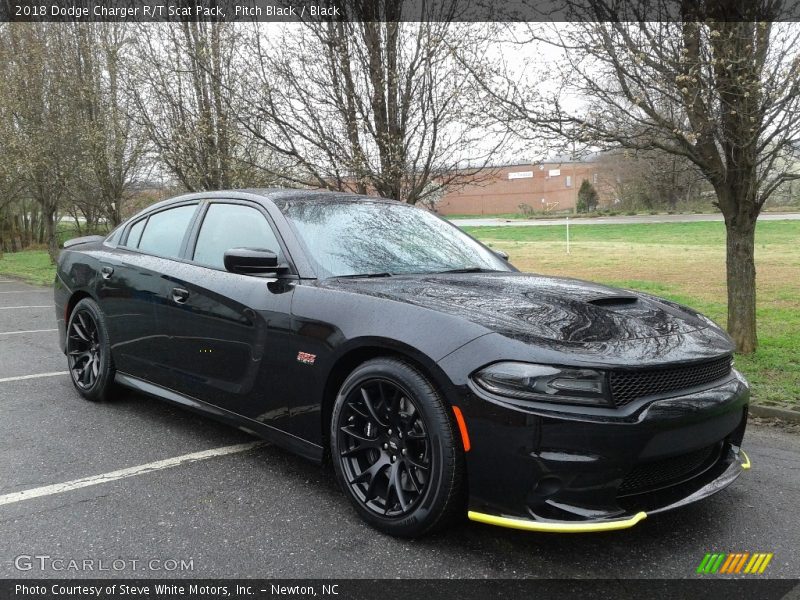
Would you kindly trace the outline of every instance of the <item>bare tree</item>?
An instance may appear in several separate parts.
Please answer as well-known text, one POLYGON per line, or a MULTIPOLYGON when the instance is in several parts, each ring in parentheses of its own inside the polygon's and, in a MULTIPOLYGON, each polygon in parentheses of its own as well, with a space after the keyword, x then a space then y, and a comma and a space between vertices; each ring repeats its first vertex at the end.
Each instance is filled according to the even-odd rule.
POLYGON ((146 140, 133 121, 132 101, 123 86, 127 73, 123 55, 132 43, 129 28, 118 23, 73 24, 69 56, 75 63, 76 102, 82 124, 80 134, 85 159, 83 165, 87 176, 77 183, 74 201, 88 222, 104 217, 112 226, 120 223, 123 203, 130 195, 130 187, 142 173, 146 140))
POLYGON ((605 189, 613 190, 613 194, 621 209, 678 210, 681 206, 685 208, 696 208, 710 205, 711 199, 705 199, 704 193, 712 189, 706 180, 693 163, 684 157, 654 149, 634 151, 626 149, 615 149, 601 154, 597 159, 599 170, 598 183, 605 189))
MULTIPOLYGON (((24 195, 35 201, 40 215, 41 237, 46 241, 51 260, 55 261, 59 251, 56 228, 59 210, 69 184, 80 161, 80 153, 74 141, 78 125, 72 101, 74 76, 68 57, 66 34, 64 26, 36 23, 13 25, 0 30, 0 56, 3 102, 11 117, 12 134, 5 141, 6 156, 16 184, 22 187, 24 195)), ((28 219, 27 210, 23 210, 23 218, 28 219)))
POLYGON ((285 177, 293 184, 369 193, 414 203, 444 188, 479 178, 505 136, 488 136, 479 91, 451 54, 450 47, 488 38, 468 35, 473 25, 451 23, 439 4, 418 15, 419 22, 398 22, 409 2, 374 3, 367 0, 351 0, 339 3, 345 15, 337 21, 304 23, 279 30, 266 25, 250 31, 248 43, 242 46, 241 58, 246 76, 239 90, 243 97, 241 121, 263 145, 287 160, 292 174, 285 177))
MULTIPOLYGON (((14 248, 13 240, 16 221, 16 202, 22 195, 21 179, 16 172, 18 166, 16 158, 12 150, 13 141, 16 135, 12 107, 5 97, 9 90, 9 74, 7 68, 0 67, 0 259, 6 247, 14 248)), ((10 57, 7 53, 7 25, 0 24, 0 41, 5 38, 5 42, 0 42, 0 64, 8 64, 10 57)))
POLYGON ((562 53, 551 91, 544 93, 494 74, 481 80, 503 106, 509 121, 557 140, 577 140, 588 145, 646 150, 655 148, 691 161, 715 190, 717 204, 725 218, 727 242, 728 329, 739 352, 750 353, 757 347, 754 236, 757 217, 768 198, 786 181, 800 177, 789 170, 800 141, 800 25, 776 22, 784 6, 780 0, 720 0, 706 4, 690 0, 661 0, 648 4, 624 4, 633 12, 623 16, 614 11, 622 5, 610 0, 598 0, 573 7, 577 22, 552 28, 530 26, 525 42, 550 44, 562 53), (576 93, 589 100, 588 110, 568 101, 576 93), (653 21, 650 17, 657 11, 678 17, 673 20, 653 21), (644 7, 640 15, 634 6, 644 7))
POLYGON ((260 171, 257 167, 262 159, 252 139, 244 135, 235 115, 242 110, 228 94, 243 73, 233 60, 235 48, 241 43, 236 27, 231 24, 216 22, 183 22, 179 24, 159 25, 142 25, 137 32, 135 48, 129 67, 131 76, 127 83, 134 99, 136 120, 144 129, 161 164, 189 190, 208 190, 257 185, 260 171))

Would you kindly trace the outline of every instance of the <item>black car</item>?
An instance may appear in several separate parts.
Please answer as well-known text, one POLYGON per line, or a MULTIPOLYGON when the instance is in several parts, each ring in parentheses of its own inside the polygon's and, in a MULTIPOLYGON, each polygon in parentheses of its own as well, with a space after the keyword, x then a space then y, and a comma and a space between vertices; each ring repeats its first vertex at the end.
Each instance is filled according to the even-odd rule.
POLYGON ((406 536, 424 535, 467 513, 471 520, 533 531, 595 531, 627 528, 651 514, 682 506, 720 491, 751 465, 741 447, 746 421, 750 388, 732 365, 732 340, 710 320, 688 308, 645 294, 576 280, 521 273, 498 254, 428 211, 393 201, 346 194, 303 190, 250 190, 185 195, 155 204, 104 237, 83 238, 67 243, 58 263, 55 297, 60 336, 75 387, 87 400, 106 400, 117 385, 138 390, 221 419, 316 461, 331 461, 342 488, 364 520, 384 532, 406 536))

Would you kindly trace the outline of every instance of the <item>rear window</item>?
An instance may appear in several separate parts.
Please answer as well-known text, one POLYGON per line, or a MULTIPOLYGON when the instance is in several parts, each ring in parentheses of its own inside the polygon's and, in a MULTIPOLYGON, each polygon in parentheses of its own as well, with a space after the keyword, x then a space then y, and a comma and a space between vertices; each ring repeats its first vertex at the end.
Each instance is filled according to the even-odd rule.
MULTIPOLYGON (((167 257, 178 257, 183 239, 189 224, 196 209, 196 205, 192 204, 166 210, 151 214, 138 242, 138 248, 143 251, 167 257)), ((131 243, 131 236, 138 223, 131 230, 129 237, 131 243)))
POLYGON ((148 219, 144 218, 139 221, 132 226, 127 237, 126 241, 125 246, 132 248, 137 248, 141 237, 141 235, 147 220, 148 219))
POLYGON ((106 239, 106 243, 112 245, 116 245, 119 243, 124 227, 122 226, 118 226, 106 239))

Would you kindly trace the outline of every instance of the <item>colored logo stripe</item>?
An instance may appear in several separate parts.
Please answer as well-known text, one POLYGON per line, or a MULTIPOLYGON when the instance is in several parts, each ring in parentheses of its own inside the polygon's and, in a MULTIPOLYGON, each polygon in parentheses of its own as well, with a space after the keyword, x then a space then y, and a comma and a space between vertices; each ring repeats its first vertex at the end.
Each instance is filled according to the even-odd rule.
POLYGON ((728 554, 726 559, 723 564, 720 570, 720 573, 728 573, 732 572, 731 568, 734 563, 737 562, 740 557, 739 554, 728 554))
POLYGON ((746 552, 742 553, 707 553, 702 560, 696 572, 702 574, 738 574, 742 572, 746 574, 759 574, 763 573, 774 555, 771 553, 756 553, 752 554, 746 552))
POLYGON ((773 556, 772 552, 768 554, 762 553, 758 554, 754 554, 744 571, 744 573, 763 573, 773 556))

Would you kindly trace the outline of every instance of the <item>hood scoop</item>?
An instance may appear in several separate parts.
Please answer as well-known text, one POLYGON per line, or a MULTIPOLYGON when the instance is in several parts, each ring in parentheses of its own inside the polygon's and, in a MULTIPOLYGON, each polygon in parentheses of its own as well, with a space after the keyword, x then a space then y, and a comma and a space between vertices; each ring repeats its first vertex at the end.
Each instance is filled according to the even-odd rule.
POLYGON ((629 307, 636 304, 640 298, 632 295, 606 295, 587 300, 588 303, 599 307, 611 309, 629 307))
POLYGON ((635 314, 648 309, 640 303, 638 297, 631 295, 604 295, 606 296, 597 297, 586 301, 587 303, 604 309, 613 312, 618 313, 635 314))

